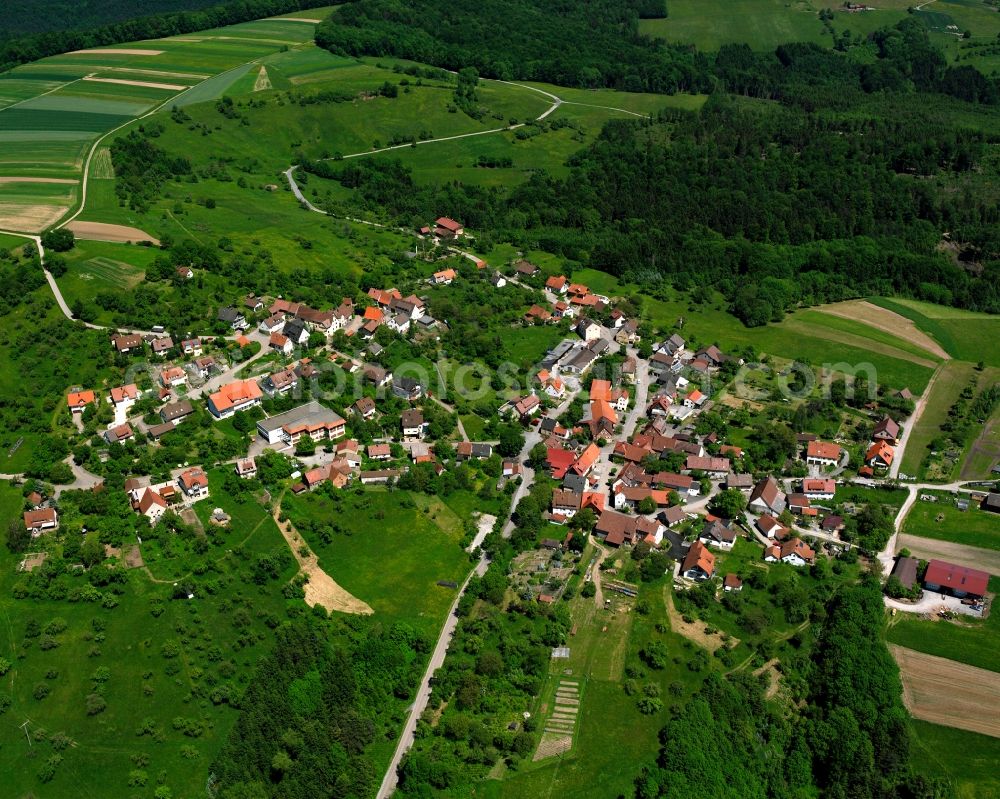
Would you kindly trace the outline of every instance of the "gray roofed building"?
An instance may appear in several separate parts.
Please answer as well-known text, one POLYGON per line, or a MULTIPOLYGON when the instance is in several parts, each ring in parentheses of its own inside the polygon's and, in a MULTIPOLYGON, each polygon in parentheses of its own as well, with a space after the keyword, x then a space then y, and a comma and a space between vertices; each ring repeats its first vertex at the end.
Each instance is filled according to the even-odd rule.
POLYGON ((166 404, 160 411, 160 416, 164 423, 177 423, 187 416, 194 412, 194 408, 190 401, 182 400, 177 402, 166 404))

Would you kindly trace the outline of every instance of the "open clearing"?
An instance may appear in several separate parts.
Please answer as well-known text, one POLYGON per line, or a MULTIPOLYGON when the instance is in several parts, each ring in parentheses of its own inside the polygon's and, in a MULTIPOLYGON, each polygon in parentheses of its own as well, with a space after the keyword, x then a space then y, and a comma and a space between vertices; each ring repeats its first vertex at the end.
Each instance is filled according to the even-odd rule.
POLYGON ((900 533, 898 537, 897 551, 904 548, 909 549, 913 556, 922 559, 942 559, 958 565, 986 571, 994 575, 1000 575, 1000 551, 989 550, 946 541, 931 539, 900 533))
POLYGON ((271 87, 271 82, 268 75, 266 67, 262 65, 257 75, 253 89, 254 92, 270 89, 271 87))
POLYGON ((77 238, 90 240, 120 243, 139 243, 145 241, 149 241, 156 245, 160 243, 158 239, 139 229, 127 226, 95 222, 85 222, 76 220, 66 225, 74 234, 77 238))
POLYGON ((818 307, 818 311, 824 313, 861 322, 913 343, 939 358, 947 359, 951 357, 942 346, 927 334, 917 328, 914 322, 899 314, 877 306, 865 300, 852 300, 818 307))
POLYGON ((280 510, 276 508, 274 515, 275 522, 289 546, 301 570, 309 578, 304 587, 306 603, 311 606, 319 605, 327 610, 355 614, 370 614, 374 611, 369 605, 348 592, 339 585, 319 566, 317 557, 306 544, 290 521, 283 524, 279 521, 280 510))
POLYGON ((900 668, 903 685, 903 696, 906 707, 915 718, 947 726, 1000 737, 1000 674, 946 659, 918 652, 895 645, 889 646, 900 668))

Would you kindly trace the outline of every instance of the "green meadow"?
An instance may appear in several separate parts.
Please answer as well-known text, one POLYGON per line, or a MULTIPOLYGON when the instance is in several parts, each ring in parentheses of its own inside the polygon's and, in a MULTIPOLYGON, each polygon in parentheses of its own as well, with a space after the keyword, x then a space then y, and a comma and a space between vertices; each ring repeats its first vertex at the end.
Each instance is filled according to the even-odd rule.
POLYGON ((1000 739, 971 732, 911 719, 909 724, 911 733, 911 762, 917 773, 932 777, 944 776, 951 780, 955 788, 955 799, 1000 799, 1000 776, 995 766, 1000 760, 1000 739))
POLYGON ((319 557, 319 565, 342 587, 368 604, 388 622, 404 621, 428 637, 434 636, 455 597, 455 590, 437 585, 440 580, 462 583, 472 566, 459 545, 462 533, 453 510, 438 506, 441 502, 419 502, 406 491, 382 491, 367 486, 363 493, 339 492, 332 499, 319 493, 284 497, 282 509, 319 557), (328 544, 314 529, 326 525, 335 527, 328 544))
POLYGON ((917 327, 932 337, 955 359, 976 363, 981 360, 992 366, 1000 366, 1000 318, 988 314, 965 311, 961 309, 907 299, 872 298, 871 302, 901 315, 913 321, 917 327))
POLYGON ((907 534, 989 549, 1000 550, 1000 521, 995 514, 981 509, 973 502, 965 512, 956 507, 953 496, 945 492, 920 492, 939 497, 937 502, 917 501, 907 515, 902 530, 907 534))

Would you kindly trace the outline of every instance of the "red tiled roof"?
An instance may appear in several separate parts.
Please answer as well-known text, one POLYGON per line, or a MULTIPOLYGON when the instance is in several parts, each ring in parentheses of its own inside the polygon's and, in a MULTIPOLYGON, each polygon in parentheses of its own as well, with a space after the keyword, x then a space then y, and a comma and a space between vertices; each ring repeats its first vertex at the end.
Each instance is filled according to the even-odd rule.
POLYGON ((986 593, 989 577, 989 573, 934 559, 929 562, 924 579, 925 583, 937 585, 955 591, 981 596, 986 593))

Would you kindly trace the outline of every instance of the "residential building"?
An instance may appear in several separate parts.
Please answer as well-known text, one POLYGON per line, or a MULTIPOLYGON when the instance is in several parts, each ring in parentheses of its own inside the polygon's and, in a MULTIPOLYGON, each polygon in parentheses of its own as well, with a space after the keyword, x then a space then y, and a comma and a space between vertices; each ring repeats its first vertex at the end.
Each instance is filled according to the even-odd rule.
POLYGON ((94 392, 89 390, 70 392, 67 396, 67 403, 72 413, 82 413, 87 406, 96 403, 96 397, 94 392))
POLYGON ((179 423, 185 418, 195 411, 191 402, 186 400, 182 400, 177 402, 167 404, 162 407, 159 413, 161 420, 165 423, 170 423, 175 424, 179 423))
POLYGON ((134 438, 134 431, 127 421, 120 425, 112 427, 105 431, 104 437, 109 444, 122 443, 134 438))
POLYGON ((367 447, 367 455, 370 459, 377 460, 391 460, 391 446, 387 443, 379 443, 377 444, 372 444, 367 447))
POLYGON ((235 331, 240 331, 246 329, 247 323, 244 314, 237 309, 231 306, 227 306, 219 309, 217 319, 230 325, 231 329, 235 331))
POLYGON ((781 562, 800 567, 814 563, 815 559, 815 552, 799 538, 795 537, 772 545, 765 551, 764 558, 765 562, 781 562))
POLYGON ((491 457, 493 453, 493 445, 486 443, 476 443, 463 441, 456 444, 456 456, 458 460, 477 459, 485 459, 491 457))
POLYGON ((154 355, 161 355, 173 348, 174 344, 172 340, 169 336, 165 336, 161 337, 155 338, 151 341, 151 349, 154 355))
POLYGON ((25 527, 34 537, 46 531, 54 530, 58 528, 58 511, 54 508, 38 508, 24 512, 23 517, 25 527))
POLYGON ((865 464, 873 469, 886 469, 890 467, 894 458, 894 450, 885 440, 874 441, 867 451, 865 457, 865 464))
POLYGON ((257 476, 257 469, 254 457, 249 457, 244 459, 238 459, 236 463, 235 471, 238 476, 243 479, 251 479, 257 476))
POLYGON ((569 284, 569 282, 565 276, 560 275, 550 277, 546 280, 545 285, 546 288, 558 294, 566 294, 569 284))
POLYGON ((769 476, 755 485, 748 501, 748 508, 751 512, 762 513, 778 516, 783 512, 787 504, 785 495, 774 478, 769 476))
POLYGON ((806 452, 806 461, 808 465, 820 467, 833 467, 837 466, 840 460, 842 452, 841 447, 835 444, 815 440, 808 442, 806 452))
POLYGON ((368 420, 372 419, 378 411, 374 399, 364 396, 356 401, 351 407, 352 411, 363 419, 368 420))
POLYGON ((900 432, 900 425, 890 417, 886 416, 875 426, 872 436, 874 440, 887 443, 894 446, 898 440, 900 432))
POLYGON ((433 278, 433 282, 437 285, 449 285, 454 281, 457 276, 456 270, 449 268, 444 270, 434 273, 433 278))
POLYGON ((811 500, 816 500, 829 501, 834 499, 836 488, 836 482, 831 478, 805 478, 802 484, 802 493, 811 500))
POLYGON ((243 411, 255 406, 260 405, 263 394, 255 380, 240 380, 222 386, 219 390, 208 397, 208 409, 213 416, 218 419, 228 418, 237 412, 243 411))
POLYGON ((176 366, 171 366, 161 370, 159 378, 161 385, 166 388, 171 387, 178 387, 187 384, 187 373, 183 368, 176 366))
POLYGON ((426 424, 422 412, 418 409, 406 409, 401 415, 401 427, 404 440, 420 439, 424 436, 426 424))
POLYGON ((694 541, 689 548, 681 566, 681 576, 691 580, 702 581, 710 579, 715 575, 715 555, 700 541, 694 541))
POLYGON ((120 387, 112 388, 109 395, 109 402, 116 406, 128 406, 137 401, 139 394, 138 387, 134 384, 128 384, 120 387))
POLYGON ((698 541, 708 546, 713 546, 726 551, 731 550, 735 543, 737 536, 737 532, 731 528, 725 525, 719 520, 707 522, 698 537, 698 541))
POLYGON ((123 334, 117 333, 111 337, 111 343, 114 349, 120 354, 124 354, 135 351, 142 351, 143 341, 140 335, 136 334, 123 334))
POLYGON ((263 391, 270 396, 283 395, 295 389, 298 383, 298 378, 294 370, 290 368, 286 368, 277 372, 273 373, 262 380, 260 384, 263 391))
POLYGON ((536 275, 540 270, 538 266, 524 259, 520 259, 514 263, 514 269, 518 276, 526 276, 528 277, 536 275))
POLYGON ((600 324, 587 318, 582 318, 577 323, 574 328, 577 334, 585 341, 589 342, 600 338, 602 333, 602 328, 600 324))
POLYGON ((184 355, 200 356, 204 352, 200 338, 191 338, 180 341, 180 349, 184 355))
POLYGON ((346 422, 339 414, 314 400, 305 404, 257 422, 258 435, 271 445, 281 442, 293 446, 305 435, 315 441, 326 440, 335 440, 342 437, 346 432, 346 422))
POLYGON ((395 396, 413 403, 423 397, 423 387, 415 378, 402 376, 393 377, 392 386, 392 391, 395 396))
POLYGON ((446 239, 461 238, 464 234, 464 227, 461 223, 446 217, 440 217, 435 221, 434 235, 439 238, 446 239))
POLYGON ((269 343, 270 348, 277 351, 286 356, 291 355, 294 349, 294 343, 286 336, 279 332, 274 332, 270 334, 269 343))
POLYGON ((199 467, 192 467, 181 473, 178 478, 178 482, 184 494, 188 499, 195 500, 201 499, 208 496, 209 490, 207 474, 199 467))
POLYGON ((728 574, 724 576, 723 585, 723 590, 726 592, 740 592, 743 588, 743 581, 735 574, 728 574))

